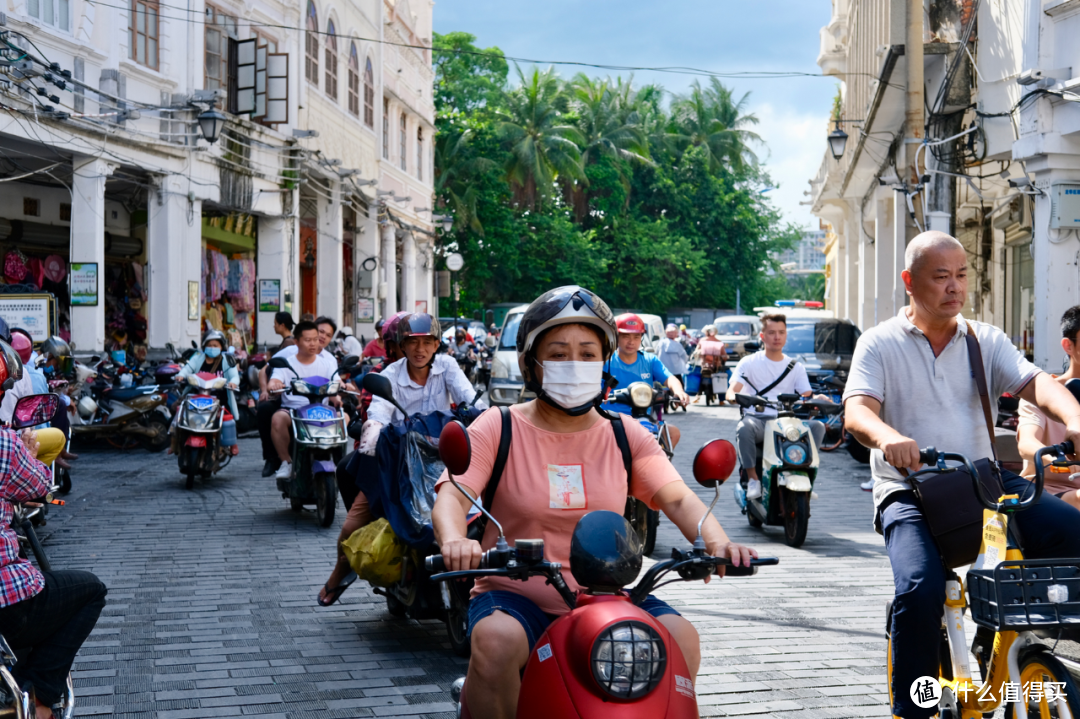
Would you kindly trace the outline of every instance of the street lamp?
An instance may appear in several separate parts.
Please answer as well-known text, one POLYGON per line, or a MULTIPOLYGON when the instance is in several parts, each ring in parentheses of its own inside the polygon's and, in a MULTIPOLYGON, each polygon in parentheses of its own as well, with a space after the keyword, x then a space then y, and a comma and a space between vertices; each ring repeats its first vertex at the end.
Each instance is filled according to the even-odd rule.
POLYGON ((827 138, 831 153, 835 160, 839 161, 844 154, 848 138, 848 134, 843 131, 840 127, 839 121, 837 121, 835 129, 829 134, 827 138))
POLYGON ((211 144, 216 142, 223 127, 227 119, 226 115, 212 107, 197 116, 197 120, 204 138, 211 144))

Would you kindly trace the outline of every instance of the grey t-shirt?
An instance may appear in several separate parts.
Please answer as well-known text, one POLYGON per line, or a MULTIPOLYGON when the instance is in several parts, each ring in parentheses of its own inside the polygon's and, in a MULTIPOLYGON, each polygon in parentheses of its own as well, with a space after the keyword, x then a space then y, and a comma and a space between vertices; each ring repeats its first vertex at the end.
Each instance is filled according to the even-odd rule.
MULTIPOLYGON (((973 460, 991 456, 992 451, 976 383, 970 366, 965 338, 968 324, 959 315, 956 334, 939 356, 935 357, 929 339, 908 319, 906 306, 897 316, 869 330, 858 339, 843 399, 864 394, 882 402, 881 419, 903 435, 915 440, 921 448, 933 446, 939 451, 961 453, 973 460)), ((992 325, 971 321, 981 350, 992 406, 1000 395, 1007 392, 1015 394, 1041 371, 1023 357, 1002 331, 992 325)), ((886 463, 882 450, 874 449, 871 454, 875 507, 891 493, 911 487, 897 469, 886 463)))

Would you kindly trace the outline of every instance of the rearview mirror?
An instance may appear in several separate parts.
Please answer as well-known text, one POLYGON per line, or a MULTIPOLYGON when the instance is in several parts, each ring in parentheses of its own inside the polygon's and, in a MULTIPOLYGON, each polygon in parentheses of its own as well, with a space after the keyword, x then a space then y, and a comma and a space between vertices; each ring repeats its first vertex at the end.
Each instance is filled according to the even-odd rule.
POLYGON ((700 448, 693 459, 693 473, 696 481, 703 486, 710 488, 717 487, 728 479, 734 470, 737 457, 735 449, 730 441, 723 439, 714 439, 700 448))
POLYGON ((347 371, 351 369, 360 364, 360 358, 355 355, 347 355, 342 362, 341 369, 347 371))
POLYGON ((271 368, 276 369, 282 369, 289 368, 290 364, 286 358, 274 357, 268 361, 267 365, 271 368))
POLYGON ((450 474, 460 476, 468 470, 471 462, 471 447, 468 433, 461 421, 453 420, 446 425, 440 433, 439 442, 439 449, 440 457, 450 474))
POLYGON ((363 378, 362 387, 373 395, 389 402, 394 402, 391 382, 388 378, 376 373, 369 373, 363 378))
POLYGON ((50 393, 24 396, 20 398, 16 404, 12 417, 12 427, 17 430, 50 422, 56 411, 60 401, 58 395, 50 393))

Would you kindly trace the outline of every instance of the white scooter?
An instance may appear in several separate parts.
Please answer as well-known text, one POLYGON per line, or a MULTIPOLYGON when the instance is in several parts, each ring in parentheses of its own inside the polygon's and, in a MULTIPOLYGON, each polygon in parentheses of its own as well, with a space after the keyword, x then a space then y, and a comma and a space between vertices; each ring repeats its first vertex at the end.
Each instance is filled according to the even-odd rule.
MULTIPOLYGON (((762 496, 757 499, 747 499, 746 490, 748 479, 745 468, 740 469, 740 482, 734 486, 735 499, 752 527, 759 528, 764 524, 784 527, 786 544, 797 548, 805 541, 810 513, 809 506, 819 464, 819 454, 814 442, 807 422, 795 416, 794 405, 803 398, 796 394, 780 394, 776 403, 755 395, 736 394, 736 401, 743 409, 755 407, 759 412, 767 407, 774 407, 779 413, 766 422, 763 445, 758 448, 757 474, 762 481, 762 496)), ((841 411, 842 405, 822 400, 805 400, 801 403, 813 413, 832 414, 841 411)))

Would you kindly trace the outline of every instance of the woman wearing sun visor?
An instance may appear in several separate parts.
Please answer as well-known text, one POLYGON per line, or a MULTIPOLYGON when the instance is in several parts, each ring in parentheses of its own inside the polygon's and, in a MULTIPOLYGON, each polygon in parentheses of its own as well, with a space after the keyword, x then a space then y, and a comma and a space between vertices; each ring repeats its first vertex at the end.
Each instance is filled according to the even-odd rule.
MULTIPOLYGON (((536 393, 539 400, 509 407, 510 448, 495 496, 485 497, 504 427, 502 410, 487 411, 468 428, 473 459, 467 472, 455 479, 475 497, 484 497, 509 538, 543 538, 546 560, 570 566, 571 537, 577 521, 589 511, 608 510, 622 515, 629 494, 665 513, 689 540, 696 536, 698 520, 706 513, 704 505, 684 483, 654 438, 630 416, 600 414, 604 364, 616 349, 616 325, 610 308, 593 293, 576 285, 550 290, 531 304, 522 317, 517 334, 518 360, 527 388, 536 393), (628 478, 620 445, 626 446, 632 459, 628 478)), ((517 582, 499 577, 483 577, 476 582, 468 610, 472 652, 467 679, 470 710, 477 719, 513 717, 520 688, 520 673, 536 640, 556 616, 569 611, 556 590, 539 577, 517 582)), ((490 523, 481 542, 466 538, 466 517, 472 503, 448 483, 445 473, 439 481, 432 522, 448 571, 479 567, 481 552, 494 546, 498 532, 490 523)), ((698 633, 691 624, 663 601, 650 595, 640 606, 664 624, 683 652, 691 672, 696 675, 700 660, 698 633)), ((733 558, 735 564, 748 563, 755 551, 731 542, 711 515, 702 527, 709 554, 733 558)), ((565 577, 573 591, 582 589, 569 575, 565 577)))

